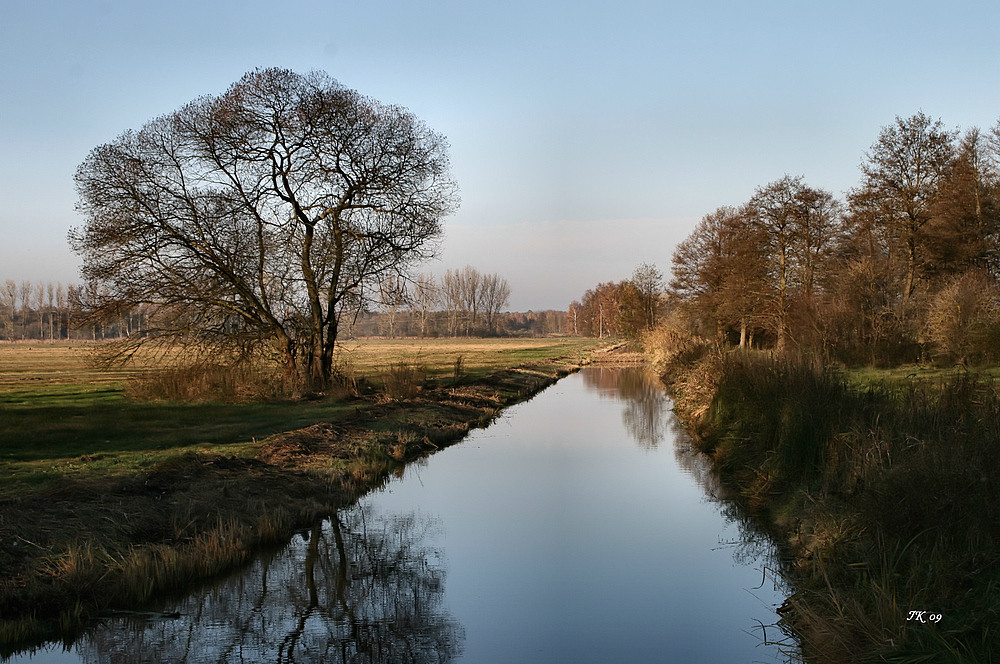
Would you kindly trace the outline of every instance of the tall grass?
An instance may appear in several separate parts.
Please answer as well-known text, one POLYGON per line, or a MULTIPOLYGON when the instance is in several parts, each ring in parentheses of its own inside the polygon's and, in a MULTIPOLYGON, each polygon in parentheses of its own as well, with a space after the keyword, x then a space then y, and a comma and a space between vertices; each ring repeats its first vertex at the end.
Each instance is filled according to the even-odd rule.
POLYGON ((392 401, 398 401, 413 398, 423 386, 427 376, 427 370, 425 366, 416 362, 397 361, 384 369, 379 376, 382 384, 382 394, 385 399, 392 401))
POLYGON ((826 369, 806 359, 736 352, 704 358, 673 379, 680 413, 692 426, 698 445, 716 461, 725 481, 736 487, 745 506, 783 530, 796 555, 793 575, 801 589, 787 604, 786 622, 804 638, 805 652, 818 662, 848 662, 887 658, 947 657, 947 661, 986 661, 1000 645, 1000 507, 995 488, 1000 480, 1000 397, 996 381, 958 372, 945 380, 851 384, 842 372, 826 369), (945 617, 931 626, 908 620, 910 610, 935 611, 945 617))
POLYGON ((288 384, 279 372, 250 364, 198 364, 148 371, 126 382, 124 392, 127 398, 138 401, 209 402, 234 403, 275 399, 291 394, 294 386, 288 384))

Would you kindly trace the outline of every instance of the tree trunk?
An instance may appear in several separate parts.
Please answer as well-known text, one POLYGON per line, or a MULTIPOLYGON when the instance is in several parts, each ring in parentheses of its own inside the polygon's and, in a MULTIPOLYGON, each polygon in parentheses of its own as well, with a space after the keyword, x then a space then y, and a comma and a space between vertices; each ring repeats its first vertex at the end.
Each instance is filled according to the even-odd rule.
POLYGON ((296 365, 296 350, 294 342, 287 338, 282 349, 282 355, 283 375, 286 385, 293 385, 297 382, 298 376, 298 369, 296 365))

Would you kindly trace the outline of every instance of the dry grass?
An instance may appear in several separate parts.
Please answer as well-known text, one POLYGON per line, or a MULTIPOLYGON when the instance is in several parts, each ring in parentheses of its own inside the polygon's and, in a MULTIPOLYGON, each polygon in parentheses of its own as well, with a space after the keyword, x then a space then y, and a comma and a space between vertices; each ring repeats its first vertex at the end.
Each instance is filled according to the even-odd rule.
POLYGON ((599 342, 593 339, 567 338, 465 339, 440 338, 436 339, 372 339, 344 341, 339 357, 349 364, 357 376, 374 376, 385 367, 400 363, 423 367, 429 378, 451 377, 455 374, 456 362, 460 363, 462 375, 475 377, 521 364, 537 361, 547 357, 574 356, 597 346, 599 342))
MULTIPOLYGON (((337 365, 348 368, 357 377, 372 377, 385 367, 399 362, 424 365, 430 377, 450 376, 454 373, 456 362, 460 356, 463 374, 480 375, 522 363, 542 360, 554 357, 578 355, 598 345, 597 340, 576 338, 447 339, 368 339, 343 341, 337 356, 337 365)), ((127 380, 163 366, 159 355, 141 351, 136 354, 132 363, 124 367, 105 369, 95 363, 101 344, 81 342, 0 342, 0 392, 57 385, 118 386, 127 380)), ((167 354, 167 366, 183 364, 183 357, 167 354)))

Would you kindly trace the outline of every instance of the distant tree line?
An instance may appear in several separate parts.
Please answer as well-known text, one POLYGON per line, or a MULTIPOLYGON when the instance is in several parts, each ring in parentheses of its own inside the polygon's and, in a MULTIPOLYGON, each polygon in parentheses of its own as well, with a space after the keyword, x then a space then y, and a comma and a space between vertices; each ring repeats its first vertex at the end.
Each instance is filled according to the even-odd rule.
MULTIPOLYGON (((422 272, 410 283, 396 277, 383 280, 378 295, 372 298, 376 305, 364 308, 345 326, 347 336, 419 337, 500 336, 539 336, 565 334, 566 311, 509 312, 510 285, 506 279, 495 273, 484 273, 470 266, 446 272, 440 278, 422 272)), ((61 283, 6 280, 0 283, 0 340, 100 340, 141 338, 164 312, 147 306, 121 307, 101 317, 94 317, 87 304, 100 297, 99 285, 65 285, 61 283)))
POLYGON ((842 362, 888 364, 930 359, 958 362, 1000 360, 1000 121, 989 133, 973 128, 961 134, 919 112, 885 127, 862 160, 860 183, 840 202, 829 192, 809 185, 800 177, 787 176, 758 188, 748 202, 708 213, 674 252, 669 294, 670 310, 668 324, 674 331, 722 345, 817 351, 842 362))
POLYGON ((575 336, 635 338, 658 323, 664 307, 664 289, 662 273, 653 265, 643 264, 636 268, 631 278, 623 281, 602 283, 587 291, 580 301, 572 301, 566 313, 567 332, 575 336))
POLYGON ((145 311, 139 307, 118 311, 115 315, 86 323, 81 314, 81 308, 88 300, 95 297, 94 286, 65 285, 60 282, 46 282, 18 281, 7 279, 0 283, 0 339, 11 341, 19 340, 118 339, 139 333, 143 326, 146 315, 145 311))
POLYGON ((484 273, 470 265, 459 269, 449 269, 440 277, 427 273, 419 273, 410 283, 394 277, 383 281, 377 307, 363 311, 346 328, 351 336, 381 336, 386 337, 537 336, 564 333, 565 312, 551 311, 516 313, 505 311, 509 305, 511 290, 507 279, 495 273, 484 273))
MULTIPOLYGON (((347 337, 422 338, 452 337, 449 313, 442 310, 429 311, 423 318, 416 309, 406 308, 396 312, 394 321, 390 321, 390 315, 382 310, 361 313, 345 331, 347 337)), ((524 312, 501 312, 496 317, 496 325, 493 334, 475 334, 470 336, 485 337, 532 337, 573 335, 567 324, 567 313, 556 309, 524 312)))

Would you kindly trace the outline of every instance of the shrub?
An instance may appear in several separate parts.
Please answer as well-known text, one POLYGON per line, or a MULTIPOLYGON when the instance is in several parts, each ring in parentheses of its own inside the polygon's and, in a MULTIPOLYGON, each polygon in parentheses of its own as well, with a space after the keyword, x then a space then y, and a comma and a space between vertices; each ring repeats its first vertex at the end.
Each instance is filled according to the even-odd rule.
POLYGON ((278 372, 248 364, 223 365, 217 364, 199 363, 191 365, 147 371, 125 384, 125 396, 131 399, 141 401, 173 401, 196 402, 204 401, 225 402, 239 402, 280 398, 292 392, 278 372))
POLYGON ((425 366, 418 364, 400 361, 391 365, 383 370, 380 377, 383 385, 382 395, 389 400, 401 400, 413 398, 421 388, 426 377, 427 371, 425 366))
POLYGON ((928 339, 933 344, 938 357, 947 361, 963 363, 970 362, 976 363, 997 358, 997 346, 1000 341, 1000 289, 988 275, 978 271, 970 271, 953 277, 944 288, 932 297, 928 307, 925 326, 928 339))

